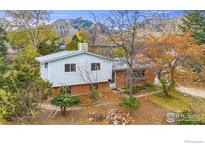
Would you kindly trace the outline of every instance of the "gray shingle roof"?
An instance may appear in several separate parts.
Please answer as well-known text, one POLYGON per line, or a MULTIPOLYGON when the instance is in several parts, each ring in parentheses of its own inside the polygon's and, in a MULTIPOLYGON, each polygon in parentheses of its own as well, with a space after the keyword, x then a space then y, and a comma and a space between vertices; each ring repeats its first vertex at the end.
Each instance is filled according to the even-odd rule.
MULTIPOLYGON (((126 62, 121 58, 115 58, 113 61, 113 70, 124 70, 129 68, 126 62)), ((151 68, 151 66, 147 64, 135 64, 134 67, 134 69, 142 69, 151 68)))
POLYGON ((80 51, 61 51, 63 52, 59 52, 51 54, 45 56, 37 57, 36 60, 43 63, 54 61, 70 57, 79 55, 84 54, 86 54, 98 57, 109 60, 110 59, 106 57, 101 55, 95 54, 90 52, 80 51))

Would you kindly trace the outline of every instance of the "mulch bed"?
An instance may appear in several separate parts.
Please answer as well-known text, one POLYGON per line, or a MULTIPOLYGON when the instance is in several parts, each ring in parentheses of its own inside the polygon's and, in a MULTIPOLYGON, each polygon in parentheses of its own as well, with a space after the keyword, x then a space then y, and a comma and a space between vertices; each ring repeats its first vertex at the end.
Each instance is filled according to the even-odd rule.
POLYGON ((144 98, 141 98, 140 101, 140 107, 134 112, 135 122, 132 123, 135 124, 141 124, 156 125, 169 124, 166 121, 165 116, 168 111, 166 109, 162 108, 150 101, 144 98))
MULTIPOLYGON (((114 108, 118 108, 121 112, 128 113, 128 110, 120 107, 120 102, 122 95, 116 93, 110 92, 105 94, 100 103, 105 103, 105 105, 98 105, 94 102, 93 102, 85 95, 80 97, 81 101, 83 101, 82 106, 87 106, 87 107, 81 110, 73 111, 67 111, 66 115, 67 116, 63 117, 60 112, 53 118, 51 120, 49 117, 52 113, 52 111, 46 110, 41 110, 36 118, 29 122, 31 124, 40 124, 44 125, 47 124, 47 125, 51 124, 53 125, 58 124, 65 125, 69 124, 76 125, 106 125, 109 123, 105 120, 94 122, 89 121, 88 115, 92 113, 95 113, 104 115, 114 108)), ((148 100, 144 98, 140 98, 140 106, 137 110, 132 111, 130 116, 132 120, 131 119, 130 124, 135 125, 135 124, 140 125, 142 124, 147 125, 157 125, 168 124, 165 119, 165 115, 168 111, 166 109, 162 108, 148 100)))

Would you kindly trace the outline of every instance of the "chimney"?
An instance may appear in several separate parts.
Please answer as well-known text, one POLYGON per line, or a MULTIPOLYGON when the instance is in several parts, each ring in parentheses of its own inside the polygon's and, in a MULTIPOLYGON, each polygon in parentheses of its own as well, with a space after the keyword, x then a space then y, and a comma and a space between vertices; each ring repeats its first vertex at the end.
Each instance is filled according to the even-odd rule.
POLYGON ((88 43, 78 43, 78 50, 86 52, 88 51, 88 43))

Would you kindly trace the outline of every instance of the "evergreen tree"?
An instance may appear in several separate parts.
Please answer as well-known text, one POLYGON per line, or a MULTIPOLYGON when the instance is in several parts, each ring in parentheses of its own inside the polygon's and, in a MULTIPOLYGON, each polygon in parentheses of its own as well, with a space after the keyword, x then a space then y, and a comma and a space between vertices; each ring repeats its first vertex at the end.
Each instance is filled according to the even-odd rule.
POLYGON ((0 27, 0 74, 4 73, 6 71, 7 67, 7 48, 5 44, 7 40, 6 33, 2 27, 0 27))
POLYGON ((82 30, 78 32, 73 36, 73 37, 71 41, 68 42, 67 40, 67 45, 66 50, 78 50, 78 43, 83 43, 87 41, 87 32, 83 30, 82 30))
POLYGON ((182 20, 182 24, 178 26, 181 28, 180 29, 184 32, 189 32, 189 31, 191 32, 193 37, 195 38, 196 42, 196 43, 201 44, 205 44, 205 11, 201 10, 197 10, 193 11, 187 11, 185 16, 182 20))

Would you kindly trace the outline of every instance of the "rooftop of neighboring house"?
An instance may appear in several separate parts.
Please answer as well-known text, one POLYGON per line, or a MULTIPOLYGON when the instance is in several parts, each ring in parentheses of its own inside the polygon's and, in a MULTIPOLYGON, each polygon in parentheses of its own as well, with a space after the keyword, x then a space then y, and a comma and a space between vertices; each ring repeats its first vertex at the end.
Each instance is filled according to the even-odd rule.
MULTIPOLYGON (((125 59, 121 58, 114 58, 113 61, 113 70, 121 70, 128 69, 129 68, 127 63, 126 63, 125 59)), ((136 63, 135 62, 134 69, 142 69, 151 68, 151 66, 147 64, 142 64, 136 63)))

